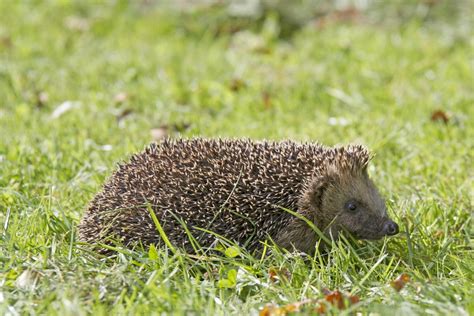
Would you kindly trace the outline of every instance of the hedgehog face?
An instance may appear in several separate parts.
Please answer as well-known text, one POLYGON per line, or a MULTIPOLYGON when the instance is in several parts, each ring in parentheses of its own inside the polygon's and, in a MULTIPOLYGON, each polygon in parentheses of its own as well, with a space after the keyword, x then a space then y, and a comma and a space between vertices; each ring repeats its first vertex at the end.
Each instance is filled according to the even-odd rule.
POLYGON ((326 231, 331 237, 336 238, 341 231, 346 231, 352 234, 355 238, 372 240, 379 239, 388 235, 394 235, 398 233, 398 225, 388 218, 385 204, 377 189, 365 171, 358 173, 348 173, 344 172, 334 177, 323 193, 319 210, 324 215, 326 226, 326 231))
MULTIPOLYGON (((344 148, 336 148, 315 173, 314 177, 308 184, 299 202, 299 207, 301 214, 313 221, 328 237, 336 239, 341 232, 345 231, 351 234, 356 238, 373 240, 398 233, 398 225, 391 220, 387 215, 385 203, 374 184, 367 175, 367 167, 370 157, 368 151, 362 146, 349 146, 344 148)), ((306 241, 301 243, 300 249, 311 248, 310 241, 306 236, 306 241)))

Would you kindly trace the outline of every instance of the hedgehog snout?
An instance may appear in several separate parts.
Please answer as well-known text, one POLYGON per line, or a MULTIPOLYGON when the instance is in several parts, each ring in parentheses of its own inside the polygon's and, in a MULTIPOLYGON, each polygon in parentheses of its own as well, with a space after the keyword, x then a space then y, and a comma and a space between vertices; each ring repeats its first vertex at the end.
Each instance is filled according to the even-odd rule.
POLYGON ((397 224, 391 220, 388 220, 384 223, 383 228, 383 232, 385 235, 392 236, 398 234, 399 230, 399 228, 397 224))

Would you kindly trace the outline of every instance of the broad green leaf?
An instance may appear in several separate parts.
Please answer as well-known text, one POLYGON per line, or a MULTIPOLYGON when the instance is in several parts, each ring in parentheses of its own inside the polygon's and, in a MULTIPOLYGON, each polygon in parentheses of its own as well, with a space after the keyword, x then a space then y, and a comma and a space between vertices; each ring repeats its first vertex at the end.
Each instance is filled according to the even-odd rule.
POLYGON ((232 258, 236 257, 240 255, 240 250, 239 248, 235 246, 231 246, 225 250, 225 255, 230 258, 232 258))

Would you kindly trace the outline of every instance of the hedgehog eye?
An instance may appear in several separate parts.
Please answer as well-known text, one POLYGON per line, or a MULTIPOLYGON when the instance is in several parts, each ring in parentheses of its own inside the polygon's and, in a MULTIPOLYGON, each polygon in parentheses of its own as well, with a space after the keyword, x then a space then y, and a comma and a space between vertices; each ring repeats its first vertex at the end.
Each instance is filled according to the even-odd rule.
POLYGON ((352 212, 356 211, 357 209, 357 203, 353 201, 350 201, 346 203, 346 209, 352 212))

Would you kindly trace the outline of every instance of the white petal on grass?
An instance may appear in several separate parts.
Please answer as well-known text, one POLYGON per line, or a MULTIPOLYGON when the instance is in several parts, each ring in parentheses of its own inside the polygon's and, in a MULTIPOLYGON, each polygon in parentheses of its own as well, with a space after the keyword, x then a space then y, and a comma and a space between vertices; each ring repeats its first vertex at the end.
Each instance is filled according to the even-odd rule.
POLYGON ((17 288, 24 290, 31 290, 35 287, 40 276, 38 272, 31 270, 27 270, 23 271, 21 275, 16 279, 15 284, 17 288))
POLYGON ((81 103, 77 101, 66 101, 62 103, 57 107, 56 108, 51 115, 52 120, 53 119, 56 119, 63 115, 65 113, 73 109, 76 109, 80 107, 81 105, 81 103))
POLYGON ((111 151, 113 148, 113 146, 109 144, 104 145, 100 146, 100 149, 104 151, 111 151))
POLYGON ((328 124, 333 126, 337 125, 340 126, 345 126, 349 125, 349 120, 345 119, 347 118, 339 117, 330 117, 328 120, 328 124))

